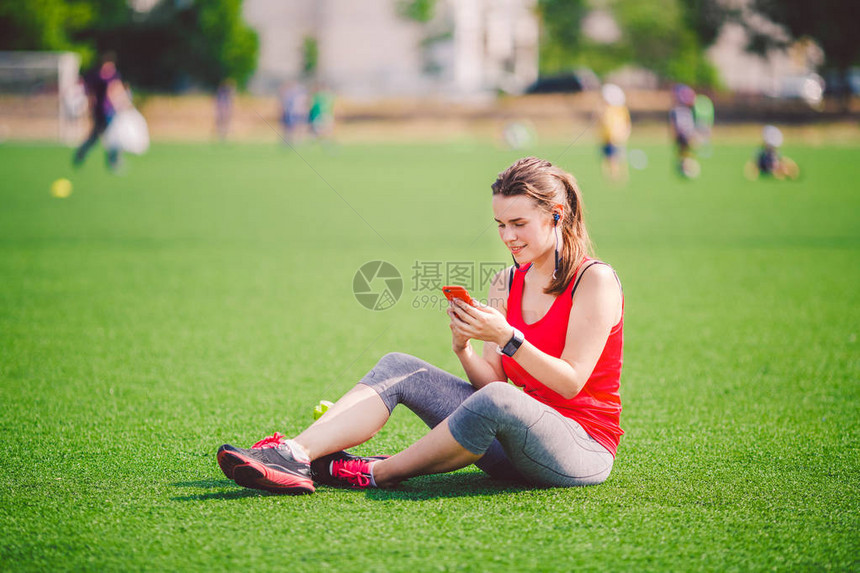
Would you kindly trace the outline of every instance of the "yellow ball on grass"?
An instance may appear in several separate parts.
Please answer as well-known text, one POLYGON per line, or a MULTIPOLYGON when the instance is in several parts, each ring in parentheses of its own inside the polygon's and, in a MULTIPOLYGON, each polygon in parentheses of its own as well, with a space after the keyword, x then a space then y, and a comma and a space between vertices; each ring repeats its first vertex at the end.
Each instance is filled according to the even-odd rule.
POLYGON ((313 413, 315 421, 316 420, 323 416, 323 415, 330 407, 334 405, 331 401, 321 400, 315 407, 313 413))
POLYGON ((72 192, 73 186, 70 180, 65 178, 60 178, 51 183, 50 191, 52 196, 58 198, 67 198, 72 192))

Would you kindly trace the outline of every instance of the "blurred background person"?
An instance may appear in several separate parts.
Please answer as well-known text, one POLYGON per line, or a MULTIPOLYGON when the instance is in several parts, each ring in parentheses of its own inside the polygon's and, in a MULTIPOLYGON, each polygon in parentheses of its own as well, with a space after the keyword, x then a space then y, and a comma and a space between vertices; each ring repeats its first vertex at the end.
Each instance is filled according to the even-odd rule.
POLYGON ((334 124, 334 94, 321 84, 315 90, 311 97, 308 115, 308 120, 310 131, 314 138, 322 141, 329 140, 332 135, 334 124))
POLYGON ((695 93, 693 89, 680 83, 673 88, 673 106, 669 113, 669 123, 676 150, 676 163, 678 171, 685 178, 696 178, 701 170, 694 156, 692 144, 695 136, 695 121, 693 111, 693 107, 695 100, 695 93))
POLYGON ((712 101, 706 94, 697 94, 694 99, 693 111, 696 136, 696 143, 698 150, 698 154, 704 157, 710 157, 712 154, 711 139, 711 134, 714 123, 715 115, 714 106, 712 101))
POLYGON ((228 78, 221 82, 216 92, 215 103, 215 107, 216 133, 219 140, 224 141, 228 137, 232 120, 236 86, 233 79, 228 78))
POLYGON ((763 142, 756 155, 754 160, 748 161, 745 167, 745 174, 749 180, 756 180, 760 175, 771 176, 777 179, 796 179, 799 175, 799 168, 793 160, 780 154, 779 149, 783 142, 783 134, 776 126, 768 125, 763 128, 762 135, 763 142))
MULTIPOLYGON (((105 52, 96 66, 84 75, 84 84, 89 102, 89 107, 92 119, 92 126, 88 137, 77 149, 73 158, 73 166, 80 166, 84 162, 89 151, 107 129, 117 111, 130 105, 128 94, 121 80, 116 64, 116 56, 111 52, 105 52)), ((115 147, 107 149, 106 156, 108 167, 115 171, 119 168, 121 159, 121 151, 115 147)))
POLYGON ((604 104, 600 114, 599 123, 601 141, 602 169, 605 176, 616 182, 625 182, 628 177, 628 170, 626 156, 626 145, 631 133, 631 121, 629 111, 626 105, 626 97, 623 91, 619 86, 612 83, 603 85, 601 93, 604 104))
POLYGON ((281 88, 280 96, 281 112, 280 116, 283 129, 284 142, 290 144, 299 142, 303 136, 309 120, 309 110, 307 89, 300 83, 287 83, 281 88))

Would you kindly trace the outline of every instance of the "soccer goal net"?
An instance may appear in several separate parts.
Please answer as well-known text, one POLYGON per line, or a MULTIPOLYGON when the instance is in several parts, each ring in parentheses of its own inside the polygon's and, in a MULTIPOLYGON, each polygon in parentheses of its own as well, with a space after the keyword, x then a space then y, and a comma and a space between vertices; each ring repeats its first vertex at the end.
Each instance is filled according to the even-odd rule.
POLYGON ((87 101, 84 88, 79 78, 80 57, 70 52, 0 52, 0 139, 46 140, 72 143, 80 139, 87 129, 87 101))

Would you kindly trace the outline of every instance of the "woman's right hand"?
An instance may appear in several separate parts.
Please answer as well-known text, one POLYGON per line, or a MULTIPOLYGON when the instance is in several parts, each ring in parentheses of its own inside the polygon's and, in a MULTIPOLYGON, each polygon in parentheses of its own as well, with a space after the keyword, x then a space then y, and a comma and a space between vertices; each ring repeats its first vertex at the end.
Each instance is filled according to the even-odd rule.
POLYGON ((452 306, 448 306, 447 312, 451 320, 449 326, 452 332, 452 348, 455 353, 459 353, 465 350, 469 343, 470 337, 463 333, 463 327, 465 324, 458 316, 452 306))

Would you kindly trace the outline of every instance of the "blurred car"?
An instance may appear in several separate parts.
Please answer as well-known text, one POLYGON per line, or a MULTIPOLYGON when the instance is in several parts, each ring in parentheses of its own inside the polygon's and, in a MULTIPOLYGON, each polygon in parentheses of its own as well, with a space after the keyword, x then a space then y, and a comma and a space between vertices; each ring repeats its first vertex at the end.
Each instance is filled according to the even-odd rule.
POLYGON ((860 67, 855 67, 847 70, 844 75, 832 70, 826 75, 826 81, 825 94, 837 96, 850 95, 860 95, 860 67))
POLYGON ((586 68, 582 68, 573 71, 550 75, 540 77, 524 91, 528 94, 571 93, 599 89, 601 84, 599 79, 594 72, 586 68))

